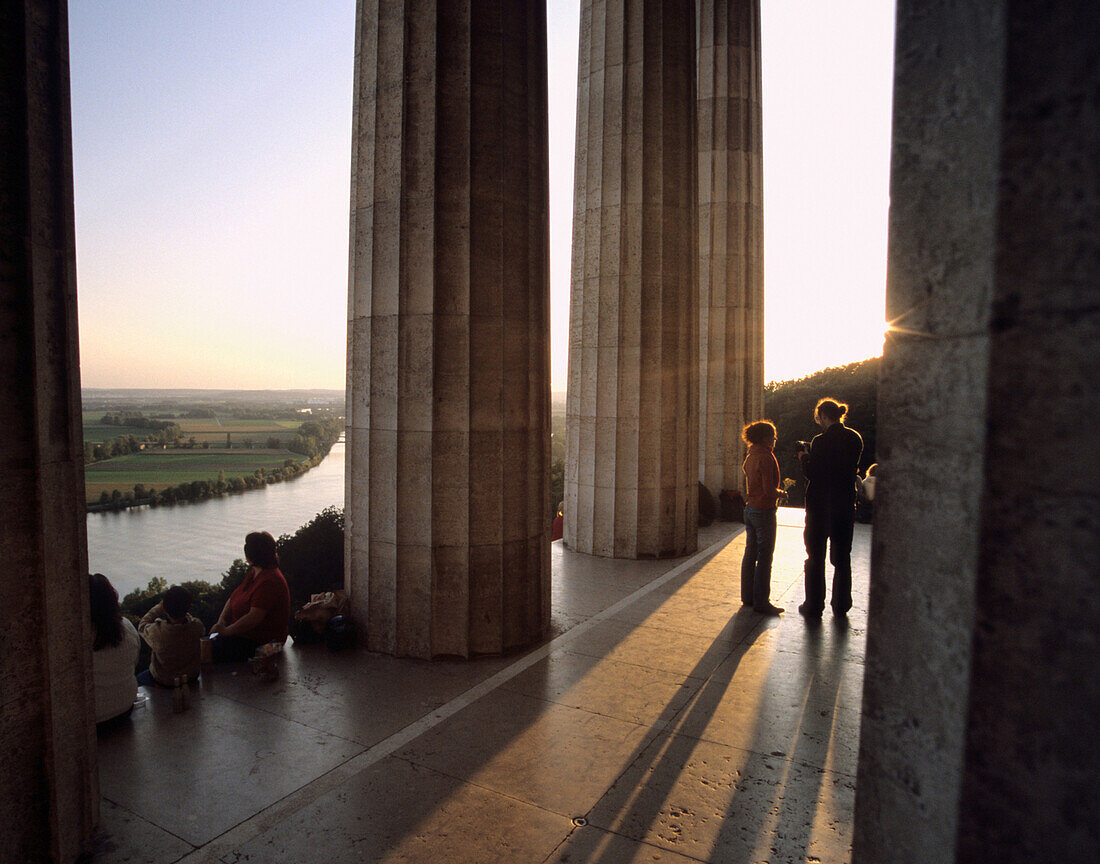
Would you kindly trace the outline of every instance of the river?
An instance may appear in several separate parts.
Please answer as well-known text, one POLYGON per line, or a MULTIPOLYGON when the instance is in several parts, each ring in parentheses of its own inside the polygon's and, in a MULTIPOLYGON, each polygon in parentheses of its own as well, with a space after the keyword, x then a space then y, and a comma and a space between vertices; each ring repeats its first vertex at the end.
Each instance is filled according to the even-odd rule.
POLYGON ((344 443, 340 440, 321 463, 298 478, 257 489, 195 503, 139 507, 117 512, 88 513, 87 520, 89 565, 91 572, 105 573, 121 596, 145 585, 155 576, 163 576, 170 584, 187 580, 204 580, 216 584, 235 558, 242 558, 244 536, 251 531, 266 530, 276 537, 293 532, 327 506, 344 506, 344 443))

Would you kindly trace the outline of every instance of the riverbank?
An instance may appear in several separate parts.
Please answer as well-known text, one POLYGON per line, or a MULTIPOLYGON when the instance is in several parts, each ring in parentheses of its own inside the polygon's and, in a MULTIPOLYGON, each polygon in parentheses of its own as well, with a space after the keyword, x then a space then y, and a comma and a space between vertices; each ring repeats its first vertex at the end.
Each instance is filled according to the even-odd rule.
POLYGON ((326 507, 344 507, 344 444, 339 441, 321 463, 292 482, 266 484, 245 494, 228 494, 174 506, 160 505, 91 512, 86 517, 90 571, 106 573, 122 597, 131 590, 143 588, 153 577, 163 577, 171 583, 200 579, 218 585, 231 561, 242 556, 243 537, 251 531, 265 530, 277 537, 294 532, 326 507))
POLYGON ((229 494, 241 493, 301 476, 320 463, 331 449, 331 445, 322 453, 308 458, 285 450, 234 451, 162 452, 130 454, 85 466, 86 512, 116 511, 132 507, 204 500, 229 494))

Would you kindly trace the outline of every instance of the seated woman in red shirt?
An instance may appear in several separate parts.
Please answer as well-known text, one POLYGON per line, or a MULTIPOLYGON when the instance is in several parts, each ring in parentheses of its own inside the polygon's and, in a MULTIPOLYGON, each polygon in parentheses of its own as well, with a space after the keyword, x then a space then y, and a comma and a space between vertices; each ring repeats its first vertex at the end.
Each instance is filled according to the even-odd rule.
POLYGON ((218 638, 213 640, 213 659, 217 662, 249 659, 260 645, 272 642, 283 643, 288 634, 290 608, 289 591, 285 578, 279 569, 275 539, 268 532, 253 532, 246 536, 244 548, 245 558, 250 568, 244 581, 231 593, 217 621, 211 629, 211 637, 216 633, 218 638))

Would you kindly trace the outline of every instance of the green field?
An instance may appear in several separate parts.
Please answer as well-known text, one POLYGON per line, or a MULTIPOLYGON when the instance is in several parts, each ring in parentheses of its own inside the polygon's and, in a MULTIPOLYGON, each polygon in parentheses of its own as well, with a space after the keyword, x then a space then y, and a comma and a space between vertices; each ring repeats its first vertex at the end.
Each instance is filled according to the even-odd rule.
POLYGON ((296 435, 301 422, 296 420, 253 420, 233 418, 227 418, 222 420, 210 419, 181 419, 176 421, 183 432, 183 440, 194 437, 196 442, 225 443, 226 433, 230 434, 234 445, 239 447, 246 440, 250 439, 256 443, 261 444, 271 437, 278 438, 284 445, 296 435))
MULTIPOLYGON (((241 447, 248 439, 257 445, 265 444, 268 438, 276 437, 283 446, 292 441, 303 420, 261 420, 232 418, 214 419, 210 418, 186 419, 173 420, 183 431, 182 441, 193 437, 197 443, 225 444, 227 432, 234 447, 241 447)), ((140 442, 153 430, 147 428, 101 425, 99 421, 107 411, 83 412, 83 441, 99 443, 121 436, 133 434, 140 442)))
POLYGON ((185 432, 213 432, 218 433, 246 431, 257 432, 296 430, 302 423, 298 420, 262 420, 231 418, 216 419, 205 418, 201 419, 179 419, 175 421, 185 432))
POLYGON ((125 435, 133 435, 141 442, 150 432, 148 428, 93 425, 85 424, 83 428, 83 440, 87 442, 100 443, 125 435))
POLYGON ((126 427, 101 425, 100 420, 106 412, 102 411, 82 412, 83 440, 87 442, 99 443, 126 435, 133 435, 139 440, 143 440, 150 430, 146 428, 136 427, 126 427))
POLYGON ((250 450, 238 450, 210 449, 198 451, 158 451, 125 455, 85 466, 86 501, 98 501, 101 492, 117 489, 122 492, 130 490, 139 483, 149 488, 158 489, 198 480, 216 481, 223 470, 226 479, 253 474, 259 467, 268 470, 282 466, 288 457, 303 462, 306 457, 283 450, 254 449, 250 450))

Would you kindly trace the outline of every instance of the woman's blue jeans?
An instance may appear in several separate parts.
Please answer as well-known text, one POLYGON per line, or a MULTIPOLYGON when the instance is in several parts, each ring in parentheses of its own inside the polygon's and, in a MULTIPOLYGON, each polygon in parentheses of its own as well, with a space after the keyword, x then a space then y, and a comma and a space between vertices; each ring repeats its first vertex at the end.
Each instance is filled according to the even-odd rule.
POLYGON ((744 521, 746 525, 746 543, 741 572, 741 600, 743 604, 759 607, 766 606, 770 601, 770 577, 777 532, 777 511, 760 509, 746 505, 744 512, 744 521))

